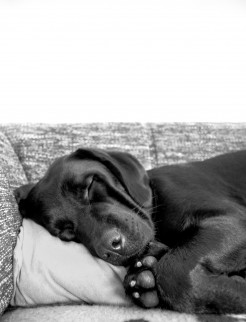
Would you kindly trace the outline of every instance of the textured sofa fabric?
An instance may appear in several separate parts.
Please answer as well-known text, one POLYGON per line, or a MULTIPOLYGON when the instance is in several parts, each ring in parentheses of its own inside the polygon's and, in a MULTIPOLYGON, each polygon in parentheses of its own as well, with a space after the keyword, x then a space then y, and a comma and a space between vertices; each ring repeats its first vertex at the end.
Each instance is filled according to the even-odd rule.
POLYGON ((25 174, 19 161, 8 139, 0 132, 0 314, 7 306, 11 297, 13 289, 13 275, 12 262, 13 250, 16 242, 16 238, 21 220, 13 195, 13 189, 26 182, 25 174))
POLYGON ((83 124, 53 125, 10 125, 2 128, 11 143, 19 158, 29 181, 35 181, 43 175, 46 170, 48 165, 57 157, 70 153, 80 146, 87 147, 93 147, 104 148, 114 150, 121 150, 131 152, 147 167, 151 167, 149 148, 149 133, 146 127, 139 124, 128 125, 124 124, 120 124, 83 124))
MULTIPOLYGON (((80 146, 105 148, 107 149, 128 151, 137 157, 147 169, 158 165, 200 160, 233 150, 246 149, 246 124, 210 124, 206 123, 190 124, 150 124, 98 123, 96 124, 68 124, 54 125, 36 124, 32 125, 24 124, 16 124, 0 125, 0 259, 0 308, 2 312, 6 307, 13 291, 12 272, 12 257, 18 231, 21 221, 13 195, 13 189, 27 181, 36 181, 42 176, 51 162, 57 157, 73 151, 80 146)), ((207 320, 205 316, 197 317, 156 310, 143 310, 136 308, 120 308, 82 305, 84 306, 60 306, 25 309, 17 309, 6 312, 2 317, 2 321, 81 321, 135 321, 187 321, 207 320)), ((208 320, 213 321, 221 318, 210 316, 208 320)), ((225 321, 232 318, 223 316, 220 321, 225 321)), ((242 319, 238 315, 235 319, 242 319)))
POLYGON ((179 124, 176 123, 172 124, 149 124, 149 128, 152 134, 151 156, 154 160, 153 164, 154 166, 158 165, 178 163, 201 160, 215 156, 224 153, 238 150, 246 148, 246 124, 222 124, 216 123, 212 124, 206 123, 199 123, 189 124, 183 123, 179 124))
POLYGON ((175 312, 165 311, 158 309, 145 310, 140 308, 130 308, 110 306, 97 306, 99 305, 89 306, 85 305, 81 306, 67 306, 44 307, 24 309, 18 309, 14 311, 6 313, 2 318, 1 322, 78 322, 151 322, 225 322, 234 322, 245 321, 245 315, 229 316, 203 315, 179 314, 175 312))

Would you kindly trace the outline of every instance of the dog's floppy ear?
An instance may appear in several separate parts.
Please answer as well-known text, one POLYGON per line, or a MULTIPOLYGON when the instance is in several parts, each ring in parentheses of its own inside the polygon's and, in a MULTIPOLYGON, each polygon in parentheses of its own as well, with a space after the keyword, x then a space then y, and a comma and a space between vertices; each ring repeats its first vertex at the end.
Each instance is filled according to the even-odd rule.
POLYGON ((31 190, 35 185, 36 184, 29 183, 31 184, 26 184, 21 186, 18 188, 14 190, 14 195, 17 202, 19 204, 21 200, 26 199, 28 195, 31 190))
POLYGON ((149 179, 147 174, 145 170, 138 160, 130 154, 125 152, 107 151, 108 152, 98 149, 79 149, 70 156, 81 159, 90 159, 94 160, 99 161, 107 167, 117 178, 129 194, 138 204, 142 206, 147 207, 151 205, 152 197, 152 193, 151 189, 149 185, 149 179))

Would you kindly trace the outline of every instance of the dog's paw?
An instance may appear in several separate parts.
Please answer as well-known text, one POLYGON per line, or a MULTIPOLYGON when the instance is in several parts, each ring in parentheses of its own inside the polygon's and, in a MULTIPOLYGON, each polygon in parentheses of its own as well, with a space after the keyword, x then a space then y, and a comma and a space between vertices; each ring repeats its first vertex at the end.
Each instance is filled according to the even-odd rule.
POLYGON ((125 278, 124 283, 125 290, 127 295, 131 297, 134 303, 143 307, 148 308, 157 307, 159 303, 159 299, 156 286, 155 275, 154 271, 157 263, 157 259, 153 256, 149 255, 139 260, 129 269, 128 273, 125 278))

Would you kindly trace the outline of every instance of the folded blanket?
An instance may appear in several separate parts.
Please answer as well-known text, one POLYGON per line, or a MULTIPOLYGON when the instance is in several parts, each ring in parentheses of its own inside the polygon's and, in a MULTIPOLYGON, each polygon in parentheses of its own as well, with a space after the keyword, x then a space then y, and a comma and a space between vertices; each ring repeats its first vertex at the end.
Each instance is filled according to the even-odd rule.
POLYGON ((27 306, 43 304, 83 302, 95 304, 131 305, 130 301, 125 294, 122 282, 127 270, 123 267, 116 267, 98 258, 92 256, 89 252, 83 245, 73 242, 64 242, 53 236, 41 226, 28 219, 24 219, 15 249, 14 254, 14 277, 15 287, 13 296, 11 301, 11 305, 16 306, 27 306))

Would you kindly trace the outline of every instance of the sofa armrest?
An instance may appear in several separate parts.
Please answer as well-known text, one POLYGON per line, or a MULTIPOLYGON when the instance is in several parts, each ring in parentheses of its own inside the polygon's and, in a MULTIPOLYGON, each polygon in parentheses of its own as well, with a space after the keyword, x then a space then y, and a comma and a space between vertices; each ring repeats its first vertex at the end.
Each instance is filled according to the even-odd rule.
POLYGON ((13 289, 13 250, 15 246, 19 229, 21 223, 21 219, 13 193, 13 189, 27 181, 21 165, 10 143, 3 133, 0 132, 0 316, 8 305, 12 295, 13 289))

